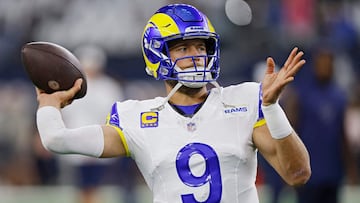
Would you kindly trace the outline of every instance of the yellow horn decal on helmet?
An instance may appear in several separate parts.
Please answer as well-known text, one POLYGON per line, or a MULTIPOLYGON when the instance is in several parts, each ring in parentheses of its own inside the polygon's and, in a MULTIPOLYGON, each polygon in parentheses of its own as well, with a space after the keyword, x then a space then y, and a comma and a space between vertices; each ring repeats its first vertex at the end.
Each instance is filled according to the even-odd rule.
POLYGON ((159 14, 156 14, 148 21, 154 23, 157 27, 162 37, 166 37, 172 35, 181 33, 175 22, 171 17, 167 15, 162 13, 157 13, 159 14))
POLYGON ((214 32, 215 34, 215 30, 212 24, 208 18, 206 18, 208 26, 210 32, 214 32))
MULTIPOLYGON (((144 32, 150 27, 156 27, 162 37, 165 37, 181 33, 175 22, 172 18, 165 14, 161 13, 157 13, 150 18, 147 25, 145 27, 144 32)), ((157 78, 158 74, 157 75, 157 70, 159 67, 160 62, 153 64, 155 63, 150 62, 148 58, 144 57, 144 58, 147 67, 154 77, 157 78)), ((144 49, 143 51, 142 49, 143 55, 145 56, 144 49)))

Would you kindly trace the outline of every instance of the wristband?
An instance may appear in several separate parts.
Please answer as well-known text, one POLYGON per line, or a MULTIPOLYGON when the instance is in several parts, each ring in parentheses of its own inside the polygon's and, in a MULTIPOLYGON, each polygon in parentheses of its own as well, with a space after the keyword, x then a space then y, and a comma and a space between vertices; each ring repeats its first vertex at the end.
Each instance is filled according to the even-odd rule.
POLYGON ((261 105, 262 111, 271 135, 274 139, 281 139, 286 137, 292 133, 293 129, 288 120, 285 113, 279 104, 280 103, 276 103, 266 106, 261 105))

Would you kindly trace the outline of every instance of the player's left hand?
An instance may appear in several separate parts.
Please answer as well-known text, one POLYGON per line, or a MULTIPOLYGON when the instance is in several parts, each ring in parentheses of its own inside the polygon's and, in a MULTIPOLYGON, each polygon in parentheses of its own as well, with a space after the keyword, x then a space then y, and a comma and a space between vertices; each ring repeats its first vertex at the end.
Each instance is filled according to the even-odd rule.
POLYGON ((275 103, 279 98, 280 94, 286 85, 294 80, 294 77, 296 74, 305 63, 305 60, 301 57, 305 54, 301 51, 297 51, 299 50, 296 46, 291 52, 285 63, 281 69, 277 73, 275 70, 275 63, 272 57, 267 57, 267 67, 264 78, 262 82, 262 93, 263 105, 266 106, 275 103))

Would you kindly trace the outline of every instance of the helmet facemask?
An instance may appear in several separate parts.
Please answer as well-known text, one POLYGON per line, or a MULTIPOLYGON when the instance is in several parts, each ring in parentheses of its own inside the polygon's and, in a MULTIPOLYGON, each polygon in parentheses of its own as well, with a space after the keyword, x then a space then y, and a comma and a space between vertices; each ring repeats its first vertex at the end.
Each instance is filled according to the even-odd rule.
MULTIPOLYGON (((216 39, 210 38, 205 40, 207 55, 203 55, 189 56, 178 58, 174 61, 170 60, 169 45, 169 41, 164 44, 163 50, 161 56, 163 57, 161 58, 158 73, 161 79, 166 80, 175 80, 181 83, 185 86, 192 88, 198 88, 204 86, 209 82, 215 81, 218 77, 219 73, 219 68, 218 64, 219 59, 217 47, 215 45, 216 39), (177 64, 183 60, 188 60, 191 59, 193 66, 189 67, 185 69, 180 68, 177 64), (205 66, 199 66, 196 61, 201 60, 205 66)), ((175 40, 171 40, 170 42, 182 40, 183 39, 177 39, 175 40)), ((200 37, 201 40, 203 37, 200 37)))
POLYGON ((198 88, 204 86, 210 81, 214 79, 210 69, 212 65, 212 60, 208 63, 207 61, 208 57, 206 56, 191 56, 189 57, 185 57, 177 59, 174 63, 174 71, 173 73, 179 82, 183 84, 185 86, 192 88, 198 88), (189 68, 183 69, 182 69, 176 65, 177 61, 187 59, 187 58, 191 58, 193 62, 194 66, 189 68), (202 58, 201 60, 205 60, 205 64, 209 64, 205 67, 196 65, 196 61, 195 63, 196 58, 202 58))

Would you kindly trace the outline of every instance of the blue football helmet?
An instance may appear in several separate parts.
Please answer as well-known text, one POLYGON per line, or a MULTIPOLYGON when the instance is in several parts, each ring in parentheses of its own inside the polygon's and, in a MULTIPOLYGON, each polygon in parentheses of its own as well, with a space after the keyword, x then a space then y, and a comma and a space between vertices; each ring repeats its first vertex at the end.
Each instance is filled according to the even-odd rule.
POLYGON ((146 69, 147 73, 157 79, 168 80, 176 80, 188 87, 201 87, 210 82, 216 81, 219 75, 220 68, 219 67, 219 36, 215 31, 210 21, 206 16, 193 6, 185 4, 172 4, 160 8, 149 20, 144 30, 142 40, 142 47, 143 55, 146 65, 146 69), (206 46, 207 54, 199 56, 191 56, 180 58, 174 61, 170 60, 168 42, 175 40, 185 40, 187 39, 204 39, 206 46), (190 57, 194 63, 194 67, 181 70, 177 65, 177 61, 185 59, 190 57), (200 58, 205 61, 206 67, 200 67, 195 64, 196 58, 200 58))

